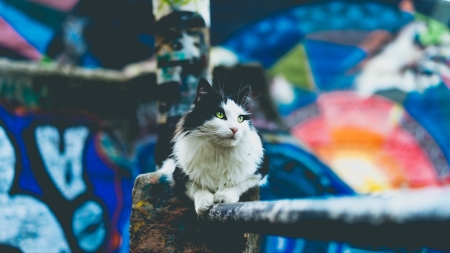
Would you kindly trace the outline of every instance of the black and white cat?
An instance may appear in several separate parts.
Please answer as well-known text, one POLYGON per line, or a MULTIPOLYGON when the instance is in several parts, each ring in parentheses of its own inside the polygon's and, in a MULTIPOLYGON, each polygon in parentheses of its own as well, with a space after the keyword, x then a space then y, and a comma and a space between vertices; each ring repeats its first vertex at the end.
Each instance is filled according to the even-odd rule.
POLYGON ((176 187, 181 187, 182 191, 194 202, 197 214, 201 215, 215 203, 228 203, 237 202, 242 194, 251 188, 266 182, 268 170, 268 161, 265 156, 260 136, 250 122, 249 113, 246 108, 249 98, 250 87, 248 87, 234 96, 225 96, 216 92, 205 79, 201 79, 197 88, 197 95, 190 109, 178 122, 172 141, 173 145, 173 153, 162 165, 160 171, 170 173, 174 167, 173 177, 176 187))

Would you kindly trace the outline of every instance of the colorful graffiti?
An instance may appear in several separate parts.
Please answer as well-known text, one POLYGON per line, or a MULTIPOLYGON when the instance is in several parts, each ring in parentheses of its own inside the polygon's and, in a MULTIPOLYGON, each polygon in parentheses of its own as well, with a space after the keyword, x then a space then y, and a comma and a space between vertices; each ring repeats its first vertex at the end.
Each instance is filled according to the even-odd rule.
POLYGON ((126 206, 131 197, 123 196, 131 194, 132 181, 130 173, 116 165, 106 154, 106 148, 103 143, 108 136, 105 132, 99 131, 97 121, 84 117, 61 117, 36 114, 19 113, 0 108, 0 143, 1 149, 0 158, 0 202, 2 207, 0 211, 0 222, 3 228, 0 234, 0 247, 9 247, 25 252, 92 252, 97 251, 118 252, 125 236, 130 209, 126 206))
POLYGON ((172 93, 181 95, 177 98, 166 101, 160 101, 160 123, 165 123, 166 119, 163 117, 179 117, 187 111, 195 97, 196 86, 200 77, 207 77, 208 66, 209 34, 204 18, 198 13, 187 11, 174 11, 157 21, 157 29, 156 40, 157 44, 156 53, 158 65, 157 74, 158 85, 166 85, 169 83, 177 83, 180 89, 175 89, 172 93))
MULTIPOLYGON (((302 5, 295 1, 245 1, 211 2, 211 17, 195 15, 199 1, 160 1, 159 9, 152 9, 150 1, 111 1, 108 8, 94 1, 74 0, 67 1, 45 0, 22 1, 0 0, 0 55, 11 58, 46 61, 50 60, 89 67, 123 68, 128 63, 146 60, 156 52, 159 69, 158 78, 161 94, 159 108, 161 115, 177 116, 187 109, 197 78, 207 74, 208 27, 211 22, 211 41, 218 43, 211 53, 211 64, 232 66, 238 63, 260 63, 267 73, 271 98, 288 131, 273 131, 275 123, 264 129, 266 121, 257 119, 261 114, 252 114, 263 133, 272 165, 268 185, 261 189, 261 199, 324 197, 333 194, 355 194, 407 188, 437 187, 449 184, 450 138, 450 60, 449 1, 338 1, 311 1, 302 5), (162 21, 173 4, 190 4, 188 12, 173 16, 167 23, 160 22, 158 26, 166 29, 175 24, 175 32, 161 33, 149 13, 154 13, 157 20, 162 21), (170 23, 184 18, 194 21, 192 27, 183 27, 183 22, 170 23), (182 102, 174 106, 174 101, 182 102)), ((60 117, 37 114, 21 114, 0 109, 1 129, 0 134, 2 177, 0 181, 1 223, 21 226, 19 230, 0 234, 0 247, 9 247, 27 251, 32 233, 36 234, 43 248, 76 251, 117 250, 128 251, 126 227, 132 177, 141 171, 153 171, 160 150, 153 139, 138 148, 131 173, 116 165, 108 134, 99 130, 95 121, 84 118, 60 117), (41 217, 55 236, 47 239, 48 231, 28 230, 40 224, 22 217, 41 217), (35 206, 34 213, 16 213, 12 211, 18 205, 35 206)), ((263 238, 263 252, 363 252, 343 243, 313 242, 301 239, 268 236, 263 238)), ((160 137, 165 134, 160 126, 160 137)), ((154 121, 164 122, 164 117, 154 121)))
MULTIPOLYGON (((341 1, 324 1, 295 6, 261 18, 241 28, 224 41, 216 51, 226 51, 223 61, 260 62, 267 71, 271 80, 271 95, 278 107, 278 111, 293 137, 298 141, 296 148, 315 155, 328 173, 313 172, 309 179, 316 177, 333 182, 341 181, 350 188, 350 192, 327 191, 325 187, 305 195, 332 194, 370 193, 386 190, 409 188, 436 187, 448 185, 450 172, 449 119, 450 114, 448 100, 450 93, 448 82, 450 70, 449 58, 450 34, 447 22, 450 16, 437 10, 449 10, 450 6, 437 1, 429 1, 429 7, 410 1, 404 0, 393 3, 374 1, 345 2, 341 1)), ((274 175, 268 187, 272 189, 262 191, 261 199, 304 197, 309 186, 302 181, 306 175, 280 177, 277 173, 286 173, 290 169, 280 170, 287 166, 275 163, 278 171, 271 171, 274 175), (287 192, 284 186, 293 190, 287 192)), ((263 249, 267 252, 306 252, 316 246, 323 251, 333 252, 358 251, 348 245, 332 243, 327 244, 277 237, 266 237, 263 249)), ((298 156, 288 158, 279 158, 287 164, 296 162, 306 164, 307 169, 315 166, 298 156)), ((292 152, 285 145, 287 141, 276 141, 283 155, 292 152)))
POLYGON ((154 51, 153 27, 152 2, 143 0, 129 2, 125 1, 110 1, 106 4, 101 1, 69 0, 65 1, 43 0, 22 1, 8 0, 0 0, 0 55, 15 59, 48 62, 55 62, 92 68, 103 67, 107 68, 120 69, 131 63, 148 60, 152 56, 154 51), (125 48, 132 48, 136 50, 122 50, 125 48), (135 19, 129 16, 140 17, 135 19))
MULTIPOLYGON (((293 135, 306 143, 319 158, 330 166, 340 178, 358 192, 366 193, 384 190, 404 188, 417 188, 429 186, 437 186, 445 182, 444 178, 438 178, 448 176, 450 172, 448 164, 440 148, 426 131, 408 115, 402 107, 385 98, 376 95, 366 98, 352 92, 334 92, 321 95, 315 105, 309 105, 306 110, 311 110, 311 106, 318 106, 315 111, 319 113, 299 122, 292 129, 293 135)), ((302 114, 302 110, 295 113, 302 114)))
POLYGON ((71 251, 69 247, 61 226, 57 221, 54 215, 46 204, 35 198, 27 195, 11 195, 9 194, 16 171, 15 170, 16 158, 14 148, 3 127, 0 127, 0 139, 2 152, 1 157, 2 164, 1 165, 1 205, 0 218, 2 225, 9 228, 8 232, 4 231, 0 239, 1 243, 17 248, 24 252, 39 251, 43 251, 66 252, 71 251), (32 233, 35 236, 25 236, 32 233))

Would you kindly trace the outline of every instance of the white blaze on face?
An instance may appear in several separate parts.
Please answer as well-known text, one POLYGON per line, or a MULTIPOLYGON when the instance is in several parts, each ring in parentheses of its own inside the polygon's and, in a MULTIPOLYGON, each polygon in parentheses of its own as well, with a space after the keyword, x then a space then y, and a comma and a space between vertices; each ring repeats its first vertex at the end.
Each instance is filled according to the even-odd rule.
POLYGON ((5 131, 1 126, 0 128, 0 194, 8 194, 12 184, 14 176, 14 168, 16 160, 14 148, 5 131))
POLYGON ((65 146, 63 152, 60 152, 59 146, 60 144, 60 136, 57 128, 50 126, 40 126, 35 129, 37 146, 44 162, 45 167, 52 180, 65 198, 69 200, 73 199, 86 190, 86 185, 83 179, 82 155, 85 141, 89 133, 89 130, 83 126, 68 128, 63 135, 65 146))
POLYGON ((233 101, 229 99, 226 103, 223 104, 223 108, 225 113, 227 117, 227 121, 226 119, 228 129, 229 131, 231 128, 235 128, 239 131, 235 133, 236 137, 240 138, 249 128, 248 122, 244 121, 245 122, 238 122, 238 118, 239 116, 248 114, 243 108, 239 106, 233 101))
POLYGON ((203 129, 211 133, 217 137, 210 140, 221 145, 230 146, 234 146, 238 144, 241 139, 250 129, 248 121, 238 122, 238 117, 241 115, 245 115, 250 114, 247 112, 233 101, 229 99, 225 102, 221 104, 224 111, 226 119, 220 119, 215 117, 204 124, 203 129), (232 127, 238 130, 233 137, 232 127))

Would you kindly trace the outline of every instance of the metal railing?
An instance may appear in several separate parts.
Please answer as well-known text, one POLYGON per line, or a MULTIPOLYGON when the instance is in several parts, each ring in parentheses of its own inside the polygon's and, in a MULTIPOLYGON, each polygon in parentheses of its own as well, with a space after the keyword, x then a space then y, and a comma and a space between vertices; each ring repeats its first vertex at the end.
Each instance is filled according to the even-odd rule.
POLYGON ((316 240, 346 242, 356 246, 367 247, 374 249, 391 248, 389 249, 413 251, 424 247, 448 251, 450 246, 450 189, 432 189, 364 196, 337 197, 321 199, 286 200, 254 202, 214 205, 206 218, 213 223, 225 223, 235 227, 241 227, 245 232, 269 234, 306 238, 316 240))

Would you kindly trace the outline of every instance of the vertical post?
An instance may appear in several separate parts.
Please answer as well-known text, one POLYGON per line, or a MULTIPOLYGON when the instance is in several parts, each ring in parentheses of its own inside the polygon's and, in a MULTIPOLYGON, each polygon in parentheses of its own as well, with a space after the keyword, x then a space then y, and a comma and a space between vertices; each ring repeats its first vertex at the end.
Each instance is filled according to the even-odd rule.
MULTIPOLYGON (((169 155, 171 151, 169 143, 177 121, 190 107, 196 95, 196 88, 200 78, 210 79, 208 71, 209 53, 209 29, 210 23, 209 0, 153 0, 154 15, 156 20, 156 47, 159 112, 158 123, 158 140, 155 151, 156 163, 160 165, 161 160, 169 155)), ((133 199, 132 212, 130 220, 130 252, 216 252, 220 251, 229 252, 259 252, 259 235, 245 234, 244 231, 214 226, 197 217, 193 204, 184 194, 174 192, 166 176, 159 172, 155 172, 141 175, 136 179, 133 191, 133 199)), ((241 200, 248 201, 259 199, 259 188, 255 188, 242 195, 241 200)))
MULTIPOLYGON (((189 108, 196 95, 196 87, 200 78, 209 78, 208 68, 209 56, 209 31, 210 21, 209 0, 153 0, 154 13, 156 20, 156 47, 157 69, 157 84, 163 86, 173 86, 178 89, 179 95, 168 96, 164 94, 165 98, 161 98, 159 105, 160 115, 158 120, 160 124, 166 123, 169 118, 178 117, 185 113, 189 108)), ((175 89, 161 88, 161 91, 175 92, 175 89)))
POLYGON ((153 10, 156 21, 156 52, 157 66, 158 102, 159 111, 158 118, 158 140, 155 151, 156 163, 159 166, 163 160, 172 152, 169 143, 175 128, 176 123, 183 114, 188 111, 196 95, 196 88, 200 78, 210 79, 208 71, 209 55, 209 46, 210 6, 209 0, 153 0, 153 10))

